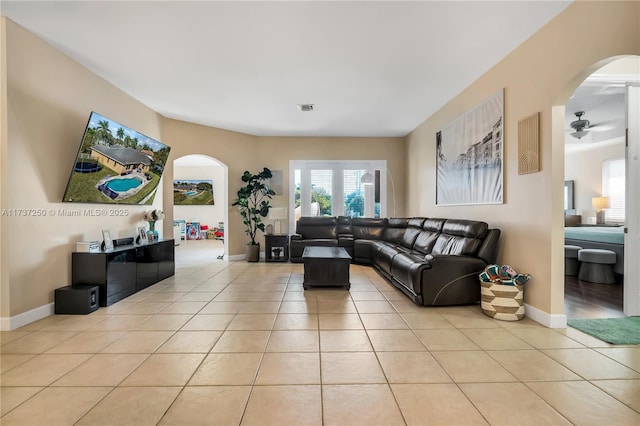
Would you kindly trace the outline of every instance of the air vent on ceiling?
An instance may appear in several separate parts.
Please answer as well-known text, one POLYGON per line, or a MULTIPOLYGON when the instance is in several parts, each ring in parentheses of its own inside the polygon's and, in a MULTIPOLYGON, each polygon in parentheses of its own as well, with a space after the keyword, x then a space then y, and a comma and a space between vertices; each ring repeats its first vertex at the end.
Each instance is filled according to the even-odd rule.
POLYGON ((313 111, 314 107, 314 104, 297 104, 297 107, 299 110, 304 112, 313 111))

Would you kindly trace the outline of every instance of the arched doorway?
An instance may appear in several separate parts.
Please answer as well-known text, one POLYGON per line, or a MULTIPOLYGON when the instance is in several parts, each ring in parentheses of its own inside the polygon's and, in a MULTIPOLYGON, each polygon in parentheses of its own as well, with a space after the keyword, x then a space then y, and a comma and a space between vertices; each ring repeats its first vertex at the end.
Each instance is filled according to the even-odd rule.
POLYGON ((640 285, 636 280, 623 278, 637 276, 637 261, 631 261, 630 254, 637 253, 638 226, 637 222, 638 214, 638 182, 629 181, 637 176, 638 161, 627 153, 638 149, 639 143, 637 133, 629 132, 629 148, 626 148, 625 129, 637 128, 640 114, 629 112, 630 103, 629 96, 640 84, 640 57, 634 56, 609 58, 596 64, 571 83, 565 92, 570 94, 559 100, 564 106, 554 108, 553 136, 563 134, 563 140, 554 137, 554 144, 561 143, 564 148, 564 186, 572 189, 573 198, 565 191, 565 216, 567 225, 578 225, 565 228, 565 240, 568 244, 612 250, 616 253, 617 262, 614 266, 616 273, 616 284, 591 283, 574 276, 565 276, 564 306, 567 318, 608 317, 623 316, 622 296, 624 292, 624 315, 640 315, 640 285), (596 218, 596 198, 607 197, 603 216, 596 218), (589 121, 589 125, 582 129, 580 119, 589 121), (627 189, 617 193, 621 186, 627 189))
POLYGON ((174 228, 174 232, 180 232, 174 237, 181 242, 176 251, 176 264, 183 263, 188 264, 222 260, 228 252, 228 241, 224 236, 226 225, 228 221, 228 168, 225 164, 210 156, 198 154, 181 156, 173 161, 173 214, 174 224, 178 225, 179 231, 174 228))

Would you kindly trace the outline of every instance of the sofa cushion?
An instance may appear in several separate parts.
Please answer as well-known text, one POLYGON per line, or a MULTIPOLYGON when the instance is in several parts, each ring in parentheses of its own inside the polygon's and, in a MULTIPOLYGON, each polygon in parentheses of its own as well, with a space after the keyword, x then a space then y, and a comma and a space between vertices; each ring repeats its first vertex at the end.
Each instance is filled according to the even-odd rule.
POLYGON ((488 226, 485 222, 462 220, 447 220, 442 228, 442 232, 438 237, 431 252, 434 254, 475 255, 481 244, 483 238, 487 232, 488 226))
POLYGON ((338 246, 338 240, 336 239, 324 239, 318 238, 320 239, 305 239, 303 244, 301 245, 308 246, 338 246))
POLYGON ((302 217, 298 219, 296 227, 296 233, 302 235, 303 239, 336 239, 338 234, 337 229, 337 218, 333 217, 302 217))
POLYGON ((378 240, 382 239, 383 234, 388 222, 388 218, 352 218, 352 230, 354 239, 366 239, 370 240, 374 239, 378 240))
POLYGON ((353 259, 359 262, 370 264, 372 256, 372 249, 373 245, 378 241, 376 240, 371 240, 360 239, 354 240, 353 249, 353 259))
POLYGON ((424 222, 422 228, 423 230, 432 232, 436 233, 440 233, 441 232, 445 222, 446 222, 446 219, 432 218, 427 218, 424 222))
POLYGON ((488 230, 488 224, 484 222, 470 220, 452 219, 447 219, 442 228, 442 233, 459 236, 474 238, 483 238, 488 230))
POLYGON ((402 244, 406 230, 408 225, 409 219, 403 218, 389 218, 387 226, 383 233, 383 240, 392 244, 402 244))
POLYGON ((346 216, 338 216, 337 221, 338 225, 338 229, 337 231, 339 235, 341 234, 345 235, 346 234, 352 234, 351 219, 350 217, 346 216))
POLYGON ((428 263, 424 261, 424 256, 410 253, 399 253, 392 258, 390 274, 394 277, 394 282, 400 283, 414 294, 421 294, 422 290, 421 286, 422 282, 420 274, 422 270, 429 267, 428 263))
POLYGON ((401 241, 401 245, 408 249, 412 249, 418 236, 421 232, 423 221, 421 220, 409 220, 408 226, 403 236, 403 240, 401 241))
POLYGON ((419 252, 423 254, 428 254, 432 252, 436 240, 440 234, 437 232, 427 231, 423 230, 418 234, 413 246, 413 250, 419 252))

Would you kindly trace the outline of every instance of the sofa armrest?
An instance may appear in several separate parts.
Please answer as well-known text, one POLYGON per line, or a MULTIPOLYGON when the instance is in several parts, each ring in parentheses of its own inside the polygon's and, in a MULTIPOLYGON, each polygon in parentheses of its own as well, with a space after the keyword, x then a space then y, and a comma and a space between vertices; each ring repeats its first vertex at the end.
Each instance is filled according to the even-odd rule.
POLYGON ((486 263, 483 259, 471 256, 453 255, 429 255, 424 259, 427 267, 423 269, 421 282, 422 288, 422 300, 424 305, 453 305, 477 302, 480 298, 480 284, 478 276, 485 268, 486 263))
POLYGON ((301 240, 303 239, 302 235, 298 234, 291 234, 290 236, 290 240, 292 241, 297 240, 301 240))

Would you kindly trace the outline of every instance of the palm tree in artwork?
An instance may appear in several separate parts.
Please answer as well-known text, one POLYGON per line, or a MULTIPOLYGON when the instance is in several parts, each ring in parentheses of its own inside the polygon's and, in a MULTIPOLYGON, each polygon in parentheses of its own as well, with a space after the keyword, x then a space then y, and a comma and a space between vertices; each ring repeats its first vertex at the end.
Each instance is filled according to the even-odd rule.
POLYGON ((117 131, 117 136, 121 144, 124 142, 125 132, 123 128, 121 126, 117 131))
POLYGON ((106 120, 102 120, 98 122, 97 129, 97 134, 100 140, 104 143, 111 145, 113 136, 112 135, 111 130, 109 127, 109 122, 106 120))

